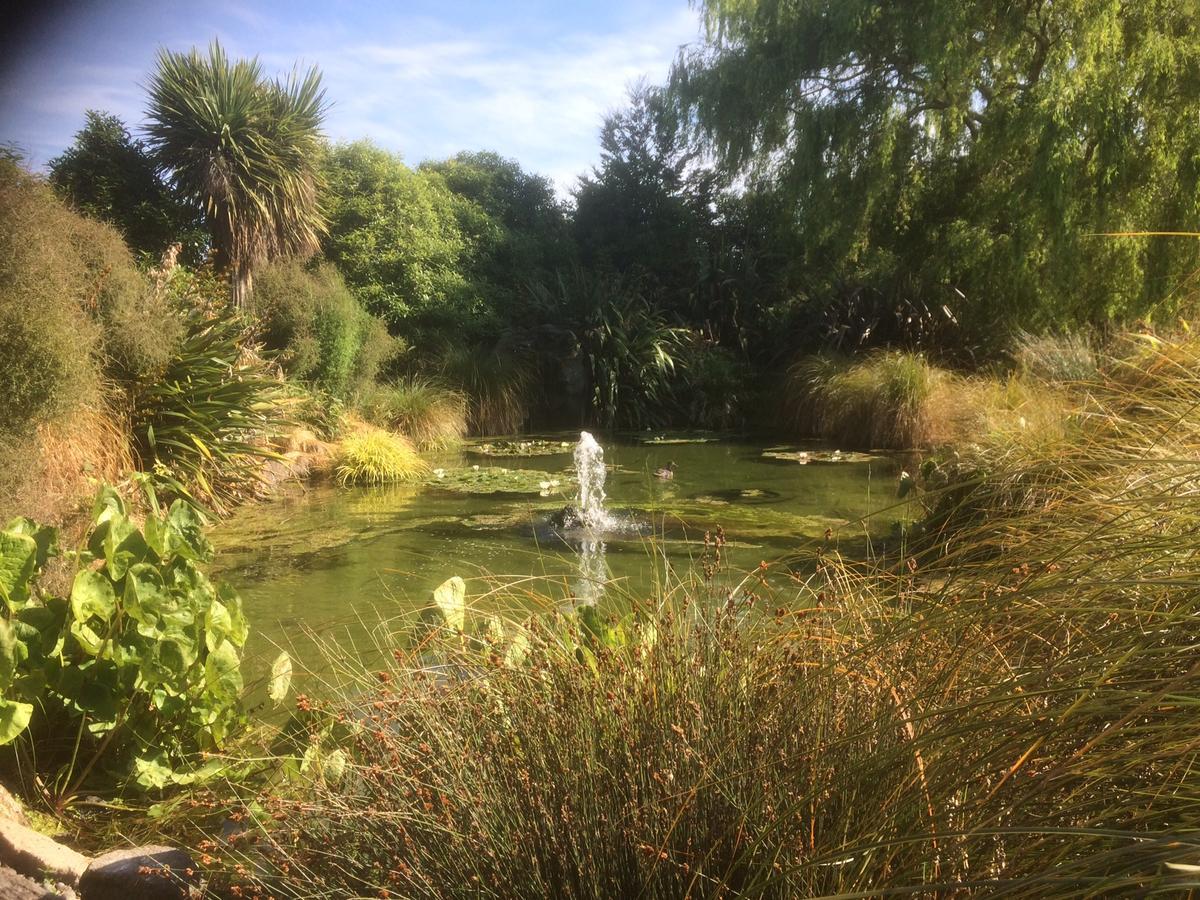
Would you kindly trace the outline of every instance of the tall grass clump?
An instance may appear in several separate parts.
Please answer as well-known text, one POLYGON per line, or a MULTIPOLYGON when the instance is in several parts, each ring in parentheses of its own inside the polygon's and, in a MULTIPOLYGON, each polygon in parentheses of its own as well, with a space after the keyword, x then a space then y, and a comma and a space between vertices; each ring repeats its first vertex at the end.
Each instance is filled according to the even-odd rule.
POLYGON ((359 395, 356 405, 361 415, 376 426, 401 433, 422 450, 444 449, 458 443, 467 432, 467 418, 468 402, 463 394, 419 377, 409 377, 368 388, 359 395))
POLYGON ((802 358, 789 368, 785 384, 786 398, 793 419, 801 430, 843 446, 867 449, 910 449, 934 446, 958 435, 960 411, 951 398, 960 381, 952 374, 929 363, 921 354, 882 350, 862 359, 847 359, 825 354, 802 358))
POLYGON ((355 485, 376 485, 415 480, 427 474, 428 467, 404 437, 373 427, 367 426, 343 438, 336 453, 334 474, 338 483, 344 486, 355 485))
POLYGON ((1059 335, 1047 334, 1037 335, 1022 331, 1017 334, 1013 346, 1012 355, 1018 371, 1033 378, 1047 383, 1068 384, 1093 381, 1099 373, 1099 362, 1093 342, 1087 335, 1080 333, 1071 333, 1059 335))
POLYGON ((478 435, 514 434, 520 431, 530 417, 536 381, 536 369, 534 359, 520 347, 501 341, 489 346, 446 345, 438 355, 437 368, 441 379, 459 388, 468 399, 467 418, 470 433, 478 435))

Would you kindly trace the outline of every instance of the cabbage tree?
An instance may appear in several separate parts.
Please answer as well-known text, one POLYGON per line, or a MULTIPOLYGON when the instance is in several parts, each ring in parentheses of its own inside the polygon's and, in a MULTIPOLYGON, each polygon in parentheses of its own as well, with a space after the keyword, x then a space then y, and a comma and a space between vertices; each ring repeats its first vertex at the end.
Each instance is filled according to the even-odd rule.
POLYGON ((281 255, 308 255, 317 250, 325 224, 318 202, 321 180, 317 163, 322 147, 321 125, 327 106, 318 68, 302 73, 295 69, 286 79, 266 79, 257 58, 232 61, 215 40, 205 56, 194 48, 185 53, 161 50, 149 87, 148 142, 159 163, 181 193, 198 203, 205 213, 217 267, 230 275, 233 302, 242 304, 251 287, 254 267, 260 262, 281 255))

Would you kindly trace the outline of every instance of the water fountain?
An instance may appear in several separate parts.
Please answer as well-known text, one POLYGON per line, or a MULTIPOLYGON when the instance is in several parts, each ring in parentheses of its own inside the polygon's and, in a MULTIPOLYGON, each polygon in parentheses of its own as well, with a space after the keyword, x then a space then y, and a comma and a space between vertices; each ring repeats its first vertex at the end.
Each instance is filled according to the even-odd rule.
POLYGON ((602 448, 590 433, 585 431, 581 435, 574 451, 574 460, 579 486, 577 512, 578 526, 593 533, 611 530, 615 523, 605 507, 606 494, 604 490, 606 473, 602 448))

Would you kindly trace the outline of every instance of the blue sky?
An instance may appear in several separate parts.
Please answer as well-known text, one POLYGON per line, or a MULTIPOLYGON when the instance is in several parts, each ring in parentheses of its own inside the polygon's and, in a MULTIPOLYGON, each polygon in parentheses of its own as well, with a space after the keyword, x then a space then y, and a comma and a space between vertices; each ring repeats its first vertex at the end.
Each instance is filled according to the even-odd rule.
POLYGON ((325 128, 334 140, 369 137, 414 164, 463 150, 491 149, 519 160, 526 169, 552 177, 563 194, 598 158, 598 132, 603 113, 622 105, 627 86, 640 77, 661 83, 681 45, 700 39, 699 13, 684 0, 575 0, 518 2, 350 2, 346 0, 247 3, 158 0, 78 0, 68 3, 45 3, 8 31, 0 50, 0 144, 16 144, 38 168, 68 145, 89 107, 116 113, 135 129, 143 117, 145 84, 159 46, 178 50, 219 38, 232 55, 258 55, 269 73, 288 71, 295 62, 320 66, 332 105, 325 128))

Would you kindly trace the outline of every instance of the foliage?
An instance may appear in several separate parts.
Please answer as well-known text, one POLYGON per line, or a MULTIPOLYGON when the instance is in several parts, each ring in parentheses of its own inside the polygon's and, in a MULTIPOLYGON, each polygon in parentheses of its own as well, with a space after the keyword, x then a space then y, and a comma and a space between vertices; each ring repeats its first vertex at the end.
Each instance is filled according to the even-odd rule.
POLYGON ((126 125, 115 115, 88 109, 84 127, 76 134, 72 146, 49 162, 49 181, 59 195, 82 213, 109 223, 119 230, 132 251, 156 261, 176 241, 183 243, 183 259, 190 264, 199 264, 206 242, 196 209, 180 200, 162 178, 144 143, 132 137, 126 125))
POLYGON ((467 431, 467 400, 463 395, 433 382, 415 377, 409 377, 372 387, 361 393, 356 400, 356 407, 366 420, 384 429, 401 432, 421 450, 444 449, 458 443, 467 431))
POLYGON ((204 58, 194 47, 188 54, 161 50, 149 87, 149 147, 179 194, 203 209, 218 270, 232 274, 232 299, 240 304, 249 292, 253 270, 261 261, 282 255, 307 255, 315 251, 326 224, 317 201, 323 182, 316 162, 320 148, 320 128, 326 107, 319 71, 314 67, 302 76, 296 70, 284 80, 266 80, 257 59, 231 61, 215 39, 204 58))
POLYGON ((397 156, 364 141, 331 147, 325 155, 322 172, 329 185, 328 207, 329 231, 321 246, 369 311, 384 318, 394 330, 403 326, 410 330, 432 322, 464 323, 471 312, 462 265, 471 250, 456 217, 459 203, 467 202, 451 193, 436 173, 411 171, 397 156))
POLYGON ((52 776, 50 791, 59 808, 81 789, 116 783, 131 788, 154 789, 195 779, 198 752, 217 748, 240 721, 240 651, 248 632, 236 593, 211 583, 200 568, 212 555, 202 531, 203 520, 189 504, 177 500, 169 510, 160 510, 151 491, 145 523, 139 527, 119 493, 105 486, 97 496, 93 524, 84 548, 71 555, 77 567, 69 598, 51 596, 38 588, 38 576, 57 551, 55 532, 19 518, 0 533, 0 688, 0 743, 17 741, 12 761, 28 784, 34 775, 52 776))
POLYGON ((218 511, 256 492, 263 462, 278 456, 269 447, 269 437, 282 423, 277 409, 283 400, 282 386, 249 345, 241 320, 225 311, 211 318, 199 307, 188 312, 185 336, 159 380, 138 387, 132 396, 132 424, 136 449, 144 467, 152 472, 160 490, 201 506, 210 505, 218 511))
POLYGON ((785 402, 790 406, 799 428, 840 445, 869 449, 912 449, 933 446, 957 435, 958 418, 966 412, 944 396, 958 385, 953 375, 931 365, 920 355, 882 350, 860 360, 843 360, 829 355, 800 358, 789 370, 785 402))
POLYGON ((433 363, 442 380, 458 386, 467 399, 468 432, 477 435, 513 434, 520 431, 530 417, 537 386, 536 360, 530 348, 519 340, 512 340, 510 335, 502 335, 497 339, 469 345, 456 341, 447 342, 433 354, 433 363))
POLYGON ((268 264, 259 273, 249 307, 260 328, 265 349, 277 354, 277 359, 288 375, 307 382, 335 396, 346 397, 355 390, 373 382, 380 369, 400 352, 400 342, 387 339, 386 330, 377 325, 358 303, 334 268, 326 263, 310 271, 295 259, 268 264))
POLYGON ((694 148, 688 146, 660 91, 640 83, 631 89, 628 107, 606 116, 601 132, 601 161, 591 175, 582 177, 575 193, 576 208, 572 224, 583 262, 594 269, 609 270, 641 281, 643 290, 665 308, 701 322, 706 312, 702 305, 709 294, 700 288, 709 275, 710 253, 707 245, 713 220, 709 205, 715 197, 711 171, 699 166, 694 148))
POLYGON ((695 427, 729 430, 743 423, 749 406, 751 373, 748 365, 732 350, 709 341, 693 340, 684 347, 682 356, 683 382, 675 391, 679 419, 695 427))
POLYGON ((556 198, 553 184, 546 178, 523 171, 517 162, 490 152, 462 152, 444 161, 422 163, 419 170, 439 175, 448 189, 464 201, 456 204, 460 229, 472 248, 464 273, 471 294, 486 304, 487 315, 504 320, 510 316, 526 282, 573 262, 574 250, 565 206, 556 198))
POLYGON ((336 454, 335 478, 340 485, 377 485, 401 481, 412 481, 420 478, 428 472, 428 467, 404 437, 379 429, 369 427, 348 435, 341 441, 336 454))
POLYGON ((790 4, 769 0, 711 0, 703 4, 709 39, 683 54, 671 78, 679 112, 718 157, 724 174, 777 190, 791 205, 797 231, 793 252, 798 263, 812 273, 807 290, 814 304, 839 306, 860 296, 875 297, 881 309, 912 303, 914 310, 950 311, 965 330, 959 339, 995 353, 995 326, 1063 327, 1156 311, 1168 315, 1189 297, 1184 287, 1200 262, 1196 241, 1102 238, 1098 232, 1181 229, 1196 219, 1200 169, 1189 154, 1200 127, 1200 83, 1194 77, 1200 46, 1195 19, 1173 0, 1130 5, 1111 0, 1006 5, 937 2, 881 8, 868 0, 790 4))
POLYGON ((643 427, 665 420, 671 380, 686 338, 685 331, 670 326, 662 314, 633 287, 615 276, 597 276, 578 268, 559 274, 550 286, 538 283, 530 285, 531 300, 547 323, 570 348, 566 355, 579 361, 584 368, 591 415, 604 427, 643 427))
POLYGON ((15 440, 30 435, 38 424, 51 420, 75 404, 94 397, 99 386, 100 331, 86 313, 82 302, 91 294, 98 276, 64 236, 79 228, 80 217, 66 209, 43 183, 23 172, 15 162, 0 159, 0 358, 0 440, 15 440))

